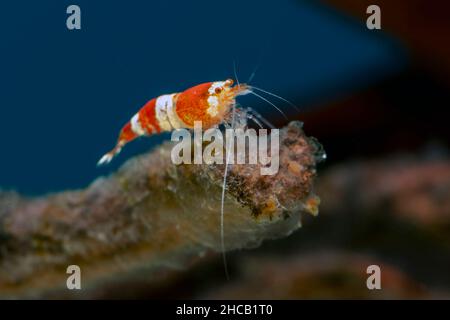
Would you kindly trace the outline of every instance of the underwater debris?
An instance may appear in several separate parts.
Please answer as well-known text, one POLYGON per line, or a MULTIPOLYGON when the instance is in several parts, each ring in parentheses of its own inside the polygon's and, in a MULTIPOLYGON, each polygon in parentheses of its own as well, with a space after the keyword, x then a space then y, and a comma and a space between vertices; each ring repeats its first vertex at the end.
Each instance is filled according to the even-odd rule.
MULTIPOLYGON (((126 163, 115 173, 108 177, 100 177, 84 190, 68 191, 33 199, 22 197, 15 193, 0 193, 0 297, 35 297, 44 296, 50 292, 61 292, 78 297, 87 295, 90 290, 112 281, 121 281, 134 272, 147 271, 149 282, 156 281, 165 273, 188 266, 207 253, 220 251, 220 201, 224 165, 173 165, 170 160, 171 143, 167 142, 149 153, 133 158, 126 163), (83 291, 74 292, 66 289, 66 268, 73 263, 81 267, 83 291)), ((230 168, 225 205, 225 217, 224 221, 226 250, 256 247, 264 240, 287 236, 299 227, 301 212, 316 214, 319 201, 313 190, 317 159, 321 158, 322 149, 316 140, 305 136, 300 123, 293 122, 280 131, 280 169, 275 176, 260 176, 260 165, 234 165, 230 168)))

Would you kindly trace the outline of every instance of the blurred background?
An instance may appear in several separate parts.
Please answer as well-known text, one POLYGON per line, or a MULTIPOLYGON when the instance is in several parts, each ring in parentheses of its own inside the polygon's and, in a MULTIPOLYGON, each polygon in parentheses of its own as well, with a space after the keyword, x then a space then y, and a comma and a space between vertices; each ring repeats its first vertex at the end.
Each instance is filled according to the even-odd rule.
MULTIPOLYGON (((176 272, 161 279, 159 284, 130 281, 120 287, 98 290, 97 298, 450 298, 450 180, 448 107, 450 80, 450 32, 449 5, 446 1, 404 0, 394 1, 336 0, 310 1, 292 0, 234 1, 219 2, 203 1, 40 1, 29 3, 22 1, 3 3, 0 12, 0 135, 3 139, 0 161, 0 188, 31 196, 84 187, 97 177, 113 171, 133 155, 143 153, 169 136, 152 137, 130 144, 110 167, 95 167, 98 158, 114 144, 120 127, 148 100, 163 93, 180 91, 198 83, 234 77, 233 63, 240 81, 251 79, 251 83, 293 101, 301 109, 300 113, 288 105, 276 102, 292 120, 302 120, 307 135, 315 136, 324 146, 329 159, 319 167, 316 191, 322 200, 319 217, 305 217, 302 228, 290 237, 265 243, 259 249, 229 253, 230 281, 225 281, 220 256, 209 256, 187 270, 176 272), (366 267, 372 264, 381 266, 383 290, 370 291, 366 287, 366 267), (66 9, 72 3, 81 7, 82 30, 69 31, 66 27, 66 9), (366 28, 367 7, 376 3, 381 9, 381 31, 366 28)), ((241 104, 253 107, 279 127, 287 121, 270 106, 252 97, 242 97, 241 104)))

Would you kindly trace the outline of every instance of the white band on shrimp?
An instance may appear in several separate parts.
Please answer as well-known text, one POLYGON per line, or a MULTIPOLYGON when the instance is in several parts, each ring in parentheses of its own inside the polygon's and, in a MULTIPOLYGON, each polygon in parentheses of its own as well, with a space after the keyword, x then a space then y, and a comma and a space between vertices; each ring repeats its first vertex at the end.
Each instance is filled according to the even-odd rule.
POLYGON ((173 127, 169 119, 168 113, 167 112, 169 105, 173 105, 173 98, 174 94, 170 94, 172 95, 163 95, 157 98, 156 101, 156 107, 155 105, 156 113, 156 118, 160 127, 163 131, 170 131, 174 128, 173 127))
POLYGON ((212 95, 208 97, 207 101, 209 106, 207 110, 207 113, 212 117, 214 117, 218 115, 219 113, 219 100, 217 97, 217 96, 212 95))
POLYGON ((164 104, 166 109, 166 113, 168 118, 168 121, 172 127, 172 129, 175 129, 186 128, 187 126, 178 116, 175 109, 174 98, 176 94, 172 94, 170 95, 162 96, 157 99, 164 99, 165 103, 164 104))
POLYGON ((131 122, 131 126, 132 130, 135 134, 139 136, 144 135, 146 134, 145 130, 142 127, 139 121, 139 113, 137 113, 132 117, 131 122))

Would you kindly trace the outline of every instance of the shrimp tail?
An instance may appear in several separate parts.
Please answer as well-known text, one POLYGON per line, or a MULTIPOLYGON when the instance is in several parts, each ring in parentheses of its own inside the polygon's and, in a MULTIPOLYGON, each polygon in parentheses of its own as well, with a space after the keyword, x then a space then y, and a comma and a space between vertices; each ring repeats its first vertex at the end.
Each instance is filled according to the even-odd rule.
POLYGON ((138 136, 134 131, 131 122, 128 122, 122 129, 119 136, 116 146, 110 151, 104 155, 103 154, 102 158, 98 161, 97 166, 107 164, 118 154, 119 154, 123 146, 138 137, 138 136))
POLYGON ((97 164, 97 166, 105 165, 109 163, 117 154, 119 154, 122 148, 122 144, 119 142, 112 150, 105 154, 101 157, 97 164))

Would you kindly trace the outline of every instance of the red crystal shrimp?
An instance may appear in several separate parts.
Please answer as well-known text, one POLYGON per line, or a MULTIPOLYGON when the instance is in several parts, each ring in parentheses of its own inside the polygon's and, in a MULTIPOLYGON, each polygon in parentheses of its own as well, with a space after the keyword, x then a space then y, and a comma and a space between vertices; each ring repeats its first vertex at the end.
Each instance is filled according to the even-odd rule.
MULTIPOLYGON (((268 91, 246 84, 239 83, 233 87, 234 81, 231 79, 223 81, 209 82, 197 85, 179 93, 166 94, 150 100, 123 126, 115 147, 107 153, 98 161, 98 165, 107 164, 118 154, 125 145, 138 137, 151 135, 183 128, 192 129, 195 121, 201 121, 205 130, 214 126, 225 123, 226 118, 230 116, 230 112, 236 105, 236 97, 250 93, 268 103, 283 115, 287 121, 286 115, 273 103, 253 91, 258 90, 287 102, 298 110, 295 106, 287 100, 268 91)), ((247 107, 243 113, 245 118, 251 120, 261 127, 261 122, 273 129, 273 125, 253 109, 247 107)))
POLYGON ((236 97, 250 92, 250 88, 244 84, 240 84, 233 86, 234 81, 231 79, 223 81, 211 82, 204 83, 190 88, 180 93, 162 95, 149 101, 133 116, 129 122, 124 125, 119 135, 116 146, 99 160, 98 165, 109 163, 121 150, 127 143, 141 136, 147 136, 182 128, 190 129, 194 127, 194 121, 202 121, 202 126, 205 130, 214 126, 224 123, 225 119, 229 114, 232 107, 236 105, 236 97))

